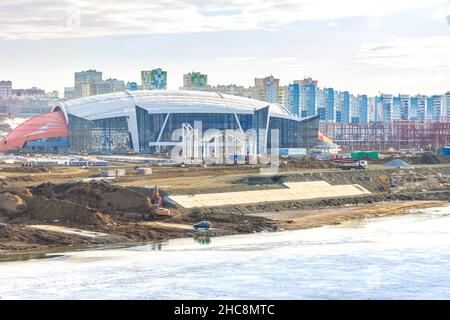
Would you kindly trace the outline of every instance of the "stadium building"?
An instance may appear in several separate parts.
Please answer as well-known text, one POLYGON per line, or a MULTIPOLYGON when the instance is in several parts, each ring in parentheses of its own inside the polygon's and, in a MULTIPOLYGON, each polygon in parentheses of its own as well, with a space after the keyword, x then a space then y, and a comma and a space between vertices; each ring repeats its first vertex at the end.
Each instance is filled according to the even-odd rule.
MULTIPOLYGON (((279 148, 308 148, 316 146, 319 128, 318 116, 303 118, 295 116, 282 106, 247 98, 211 92, 164 90, 145 90, 143 91, 128 91, 87 97, 61 102, 50 112, 29 119, 11 132, 0 143, 0 150, 6 151, 67 152, 112 153, 153 153, 167 150, 181 144, 183 138, 173 139, 174 130, 187 126, 192 128, 201 120, 201 130, 216 129, 223 131, 230 129, 245 132, 250 129, 279 130, 279 148)), ((271 134, 264 137, 258 136, 258 150, 271 150, 271 134)))

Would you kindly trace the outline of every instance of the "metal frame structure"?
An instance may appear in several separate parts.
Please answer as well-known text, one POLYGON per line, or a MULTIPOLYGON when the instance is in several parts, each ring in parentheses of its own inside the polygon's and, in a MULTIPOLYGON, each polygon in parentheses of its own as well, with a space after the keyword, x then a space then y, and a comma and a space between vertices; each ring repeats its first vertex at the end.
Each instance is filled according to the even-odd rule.
POLYGON ((436 149, 450 145, 450 122, 420 121, 403 121, 381 122, 359 123, 334 123, 325 121, 320 123, 320 131, 329 137, 333 137, 334 142, 341 146, 342 150, 347 151, 352 151, 356 150, 365 151, 384 151, 393 148, 397 150, 404 149, 422 149, 429 148, 436 149))

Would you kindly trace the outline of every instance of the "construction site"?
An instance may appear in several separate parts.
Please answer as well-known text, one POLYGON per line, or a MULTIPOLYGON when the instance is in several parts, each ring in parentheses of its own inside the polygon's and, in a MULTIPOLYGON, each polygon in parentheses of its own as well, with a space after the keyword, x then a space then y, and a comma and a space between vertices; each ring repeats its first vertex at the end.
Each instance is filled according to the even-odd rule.
MULTIPOLYGON (((0 260, 40 255, 44 252, 122 245, 132 245, 151 242, 156 244, 174 238, 189 237, 201 243, 209 243, 212 237, 242 233, 269 232, 317 227, 342 223, 346 221, 406 213, 413 209, 449 204, 450 194, 450 122, 415 122, 403 121, 388 123, 350 124, 321 122, 318 137, 308 136, 309 148, 280 148, 272 150, 269 163, 260 161, 261 154, 239 158, 235 152, 225 157, 218 151, 213 152, 225 161, 205 161, 205 152, 197 152, 193 145, 196 135, 182 135, 183 152, 180 159, 173 159, 164 154, 108 153, 71 153, 31 152, 24 150, 0 154, 0 260), (208 224, 208 230, 198 230, 194 226, 208 224)), ((2 136, 20 125, 20 121, 6 120, 0 128, 2 136)))
POLYGON ((136 159, 125 155, 115 158, 108 158, 108 166, 68 166, 44 165, 24 166, 20 163, 0 163, 0 257, 7 260, 21 255, 34 256, 43 252, 79 249, 95 246, 128 245, 150 242, 159 242, 174 238, 188 237, 205 244, 211 237, 243 233, 266 232, 317 227, 351 220, 405 213, 412 209, 448 204, 450 197, 450 162, 448 157, 425 154, 401 158, 369 159, 366 170, 341 170, 334 161, 322 161, 308 157, 298 158, 281 155, 278 171, 271 175, 261 175, 262 165, 179 165, 156 162, 144 162, 143 156, 136 164, 136 159), (213 226, 209 230, 199 231, 192 226, 201 221, 208 221, 213 226))

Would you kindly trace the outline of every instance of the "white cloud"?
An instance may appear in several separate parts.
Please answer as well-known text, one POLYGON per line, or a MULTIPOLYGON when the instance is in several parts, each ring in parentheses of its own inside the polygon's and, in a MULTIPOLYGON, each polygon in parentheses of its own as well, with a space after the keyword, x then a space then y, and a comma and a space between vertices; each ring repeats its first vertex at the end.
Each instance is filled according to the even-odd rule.
POLYGON ((332 22, 329 22, 328 27, 333 28, 333 27, 337 27, 338 25, 339 24, 334 21, 330 21, 332 22))
POLYGON ((366 1, 354 0, 259 0, 218 0, 214 1, 202 0, 135 0, 131 2, 115 0, 6 0, 2 0, 0 7, 0 38, 15 39, 30 39, 101 36, 106 35, 205 32, 236 30, 277 29, 294 22, 318 20, 332 20, 349 17, 368 16, 377 17, 416 8, 427 8, 446 4, 447 0, 370 0, 366 1))
POLYGON ((439 6, 438 6, 432 10, 432 18, 443 23, 448 23, 450 26, 450 4, 445 5, 439 6))
POLYGON ((360 64, 367 64, 382 67, 392 68, 394 70, 398 69, 421 70, 435 71, 446 72, 450 72, 450 36, 436 36, 432 37, 397 37, 388 39, 380 43, 371 43, 363 45, 355 61, 360 64))
POLYGON ((304 62, 297 57, 293 57, 287 56, 285 57, 271 57, 267 58, 259 57, 221 57, 215 58, 216 61, 230 63, 276 63, 295 62, 299 62, 297 63, 304 62))

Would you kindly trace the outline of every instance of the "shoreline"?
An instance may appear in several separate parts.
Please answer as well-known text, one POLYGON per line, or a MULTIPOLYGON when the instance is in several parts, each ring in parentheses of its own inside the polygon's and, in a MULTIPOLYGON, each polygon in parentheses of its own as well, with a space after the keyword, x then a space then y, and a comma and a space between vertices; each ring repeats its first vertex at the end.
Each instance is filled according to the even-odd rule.
MULTIPOLYGON (((269 220, 276 229, 268 232, 279 232, 308 229, 340 224, 351 221, 359 221, 372 218, 381 217, 385 217, 409 214, 414 210, 418 210, 433 207, 439 207, 448 206, 450 202, 441 200, 410 200, 408 201, 392 201, 348 206, 334 207, 327 207, 319 209, 307 209, 275 211, 255 213, 247 213, 243 216, 263 218, 269 220)), ((223 235, 252 234, 252 232, 233 232, 221 234, 197 233, 184 232, 176 234, 172 233, 166 237, 162 239, 147 241, 108 242, 102 243, 90 243, 79 245, 52 245, 20 250, 0 250, 0 262, 17 261, 33 259, 43 259, 53 257, 66 252, 71 251, 100 250, 105 249, 129 247, 150 244, 156 244, 175 239, 202 237, 219 237, 223 235)))
POLYGON ((332 225, 338 225, 348 221, 358 221, 371 218, 395 216, 399 215, 410 214, 412 210, 418 210, 433 207, 442 207, 450 205, 448 201, 436 201, 432 200, 426 201, 414 200, 412 201, 396 201, 382 202, 352 206, 333 208, 326 208, 309 210, 305 209, 277 212, 272 212, 253 214, 257 216, 269 218, 278 222, 278 226, 285 230, 295 230, 308 229, 332 225))

